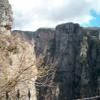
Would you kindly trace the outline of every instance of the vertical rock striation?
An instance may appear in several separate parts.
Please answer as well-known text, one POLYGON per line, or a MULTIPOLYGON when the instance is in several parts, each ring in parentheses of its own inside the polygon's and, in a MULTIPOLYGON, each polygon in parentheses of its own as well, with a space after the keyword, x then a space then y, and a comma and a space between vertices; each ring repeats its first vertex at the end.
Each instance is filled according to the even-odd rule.
MULTIPOLYGON (((99 65, 100 67, 100 60, 99 62, 100 56, 100 49, 99 30, 95 29, 86 29, 81 27, 77 24, 72 23, 68 23, 59 25, 54 29, 40 29, 34 34, 36 35, 34 38, 36 42, 35 47, 37 58, 37 62, 41 57, 42 59, 42 64, 40 64, 40 67, 47 68, 49 65, 49 71, 52 67, 53 66, 55 74, 50 76, 49 77, 48 83, 40 87, 39 88, 40 92, 39 90, 38 100, 70 100, 74 99, 94 96, 99 95, 100 89, 100 85, 99 87, 100 82, 99 69, 100 71, 99 65), (56 72, 55 70, 56 67, 56 72), (49 83, 49 87, 48 85, 49 83)), ((40 78, 36 81, 42 82, 45 82, 48 78, 48 76, 40 78)))
MULTIPOLYGON (((38 91, 37 98, 39 100, 71 100, 79 98, 91 97, 93 96, 100 95, 100 46, 100 29, 98 28, 84 28, 79 26, 81 25, 78 24, 70 23, 67 23, 59 25, 54 29, 44 28, 39 29, 31 34, 32 35, 28 34, 27 33, 28 37, 32 37, 31 41, 35 40, 35 50, 37 67, 39 72, 43 72, 45 73, 41 76, 43 77, 38 77, 37 82, 38 83, 37 90, 38 91)), ((26 31, 24 36, 24 31, 22 37, 23 37, 27 38, 26 31)), ((20 31, 19 34, 21 34, 20 31)))
POLYGON ((55 79, 59 85, 60 92, 59 95, 59 100, 63 99, 64 100, 71 100, 75 98, 79 95, 80 87, 81 71, 82 67, 80 61, 81 55, 80 57, 81 45, 84 32, 80 26, 77 24, 70 23, 66 24, 58 25, 56 28, 56 53, 58 60, 59 64, 58 62, 57 69, 57 77, 55 77, 55 79))

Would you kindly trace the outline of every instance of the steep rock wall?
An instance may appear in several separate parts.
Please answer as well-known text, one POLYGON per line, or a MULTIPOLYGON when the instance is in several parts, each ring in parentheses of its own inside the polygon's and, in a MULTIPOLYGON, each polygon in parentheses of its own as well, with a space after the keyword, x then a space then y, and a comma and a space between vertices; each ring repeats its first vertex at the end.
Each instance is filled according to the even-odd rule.
POLYGON ((31 100, 36 100, 35 82, 37 76, 36 59, 34 49, 29 43, 22 40, 21 39, 21 38, 14 36, 8 36, 1 34, 0 35, 0 100, 5 100, 6 98, 6 91, 9 95, 9 99, 17 100, 16 99, 18 98, 16 97, 18 89, 20 94, 20 99, 23 100, 28 99, 28 92, 30 89, 31 96, 31 100))
MULTIPOLYGON (((41 77, 38 77, 37 82, 42 83, 37 86, 38 94, 37 96, 38 100, 70 100, 80 98, 89 97, 93 96, 100 95, 100 66, 100 39, 100 29, 98 28, 85 28, 81 27, 77 24, 71 23, 67 23, 59 25, 54 29, 42 28, 41 28, 31 34, 32 39, 31 38, 31 43, 34 39, 35 45, 35 50, 37 65, 38 70, 43 71, 50 71, 41 77)), ((26 34, 29 35, 31 35, 30 34, 26 34)), ((23 35, 24 37, 24 32, 23 35)))
MULTIPOLYGON (((93 96, 100 95, 100 66, 100 39, 100 29, 98 28, 85 28, 81 27, 77 24, 71 23, 67 23, 59 25, 54 29, 42 28, 34 32, 31 36, 33 39, 35 43, 35 50, 37 65, 38 70, 43 71, 43 72, 48 71, 48 73, 44 73, 46 74, 41 76, 43 77, 38 77, 37 82, 42 83, 37 86, 37 89, 38 93, 37 98, 39 100, 70 100, 80 98, 89 97, 93 96)), ((24 32, 23 35, 24 37, 24 32)), ((26 34, 29 35, 31 34, 26 34)))
POLYGON ((9 0, 0 0, 0 100, 16 100, 18 99, 23 100, 28 99, 33 100, 37 100, 36 93, 36 89, 35 82, 37 78, 37 72, 36 61, 36 57, 34 49, 34 43, 33 41, 31 45, 28 41, 26 41, 19 36, 15 35, 11 35, 12 20, 12 14, 11 7, 8 1, 9 0))
POLYGON ((20 99, 22 100, 29 99, 25 96, 30 89, 31 94, 32 92, 31 99, 34 100, 71 100, 79 98, 89 97, 93 96, 100 95, 100 29, 98 28, 83 28, 81 27, 77 24, 71 23, 67 23, 59 25, 54 29, 46 29, 44 28, 36 30, 38 31, 32 32, 14 31, 15 34, 13 36, 7 34, 11 34, 11 30, 12 24, 12 14, 11 7, 8 1, 9 0, 0 0, 0 55, 0 100, 5 100, 5 93, 7 92, 13 100, 17 99, 16 98, 16 94, 19 90, 20 88, 20 95, 21 95, 20 99), (37 80, 37 77, 37 68, 40 75, 39 76, 37 80), (22 38, 16 37, 16 34, 20 35, 21 37, 22 38), (36 87, 37 89, 37 98, 36 95, 36 87), (8 35, 3 35, 6 34, 8 35))
MULTIPOLYGON (((99 89, 100 79, 99 74, 98 74, 100 69, 99 67, 100 63, 99 58, 100 54, 99 50, 100 52, 99 42, 100 44, 99 35, 99 30, 95 29, 96 30, 88 29, 88 30, 81 27, 77 24, 69 23, 65 24, 62 24, 57 26, 56 29, 43 29, 36 31, 36 37, 34 37, 34 38, 36 42, 36 50, 37 60, 41 58, 43 59, 42 64, 40 64, 40 67, 44 66, 43 67, 43 68, 48 67, 49 64, 49 69, 53 67, 52 66, 54 67, 55 76, 49 76, 52 81, 48 80, 49 83, 50 84, 52 84, 52 86, 46 84, 44 88, 44 86, 39 88, 40 89, 39 96, 38 100, 71 100, 76 98, 89 97, 99 95, 100 90, 99 89), (56 70, 55 72, 55 68, 56 66, 56 70)), ((46 78, 45 77, 41 79, 41 82, 45 82, 46 78)), ((47 78, 48 79, 48 75, 47 78)))

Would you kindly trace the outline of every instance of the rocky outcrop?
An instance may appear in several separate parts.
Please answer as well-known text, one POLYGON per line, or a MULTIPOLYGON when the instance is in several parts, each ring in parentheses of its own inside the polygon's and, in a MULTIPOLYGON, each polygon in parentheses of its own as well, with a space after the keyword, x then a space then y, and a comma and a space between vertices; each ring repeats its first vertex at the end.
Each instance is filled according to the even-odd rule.
MULTIPOLYGON (((49 65, 49 71, 52 67, 54 68, 55 76, 49 76, 50 81, 49 79, 48 82, 50 82, 44 85, 46 86, 43 86, 39 87, 40 93, 38 97, 39 100, 71 100, 76 98, 89 97, 97 95, 99 95, 99 84, 100 80, 99 73, 98 75, 100 69, 99 66, 100 65, 99 58, 100 55, 99 50, 100 47, 99 46, 100 41, 99 40, 99 30, 97 29, 85 29, 81 27, 77 24, 70 23, 66 23, 66 24, 59 25, 55 28, 57 29, 40 29, 36 31, 36 35, 34 38, 36 42, 36 47, 35 47, 37 58, 37 62, 40 58, 41 59, 43 60, 41 65, 39 66, 45 68, 47 68, 49 65), (46 85, 48 84, 53 84, 51 85, 46 85), (56 72, 55 69, 55 65, 56 67, 56 72)), ((47 77, 42 78, 38 80, 42 82, 48 79, 48 75, 47 77)))
POLYGON ((0 55, 0 100, 4 100, 9 97, 14 100, 16 99, 16 97, 21 99, 22 100, 28 99, 33 100, 71 100, 75 99, 100 95, 100 28, 95 28, 97 27, 91 28, 84 28, 79 25, 80 24, 71 23, 67 23, 59 25, 54 29, 46 28, 41 28, 34 32, 19 31, 17 30, 12 32, 12 35, 4 35, 7 34, 11 34, 10 32, 12 24, 12 13, 11 8, 8 1, 6 0, 0 0, 0 55), (37 94, 36 92, 37 89, 37 94))
POLYGON ((0 0, 0 33, 6 34, 4 33, 9 34, 10 34, 10 32, 12 25, 13 20, 12 16, 12 12, 11 7, 8 1, 9 0, 0 0))
POLYGON ((37 82, 42 84, 37 86, 38 94, 37 96, 38 100, 71 100, 79 98, 89 97, 93 96, 100 95, 100 74, 99 76, 100 70, 100 60, 99 62, 100 56, 100 29, 98 28, 84 28, 79 26, 81 25, 78 24, 71 23, 67 23, 59 25, 54 29, 42 28, 37 30, 32 37, 35 42, 35 51, 37 62, 37 66, 38 70, 43 71, 47 71, 44 76, 40 77, 38 77, 37 82))
POLYGON ((28 99, 28 95, 27 93, 30 89, 31 95, 31 100, 36 100, 35 82, 37 76, 36 59, 34 50, 32 45, 31 45, 27 42, 23 41, 21 38, 14 36, 8 36, 1 34, 0 35, 0 100, 5 100, 6 98, 6 93, 7 91, 9 95, 9 99, 11 99, 16 100, 16 96, 18 89, 20 93, 20 99, 23 100, 28 99))
POLYGON ((81 95, 84 97, 89 97, 93 96, 100 95, 100 89, 99 85, 100 83, 99 78, 100 80, 100 75, 97 73, 100 73, 100 66, 99 68, 100 63, 99 58, 100 60, 99 56, 100 58, 100 39, 99 41, 98 37, 91 35, 93 36, 89 35, 88 36, 87 41, 86 45, 87 43, 87 50, 86 57, 83 61, 83 66, 81 78, 82 77, 81 81, 82 79, 81 84, 82 82, 81 87, 81 95))
POLYGON ((33 100, 37 100, 36 93, 35 80, 36 82, 37 76, 36 58, 36 57, 34 49, 34 43, 33 41, 31 45, 28 41, 26 41, 19 36, 15 35, 11 35, 12 19, 12 14, 11 7, 8 1, 9 0, 0 0, 0 100, 27 100, 25 99, 33 100))
POLYGON ((56 55, 58 56, 56 56, 58 60, 57 69, 58 69, 56 74, 57 74, 55 78, 56 81, 59 87, 59 93, 58 97, 59 99, 57 100, 62 100, 60 99, 67 100, 71 100, 77 97, 78 96, 79 96, 80 87, 81 71, 82 68, 80 60, 81 58, 80 54, 81 50, 81 45, 84 32, 83 29, 77 24, 70 23, 66 24, 58 25, 56 28, 56 55))
POLYGON ((55 38, 55 30, 53 29, 48 29, 50 28, 44 29, 46 28, 40 28, 42 29, 38 29, 35 33, 34 39, 35 41, 35 53, 36 51, 37 66, 40 73, 41 71, 45 73, 43 73, 41 78, 40 76, 37 80, 37 82, 43 84, 38 86, 37 85, 37 89, 39 92, 38 96, 37 94, 37 99, 40 100, 54 100, 54 96, 55 96, 53 92, 56 91, 53 89, 56 89, 52 86, 54 86, 53 78, 55 75, 56 68, 55 70, 54 68, 55 64, 54 66, 55 49, 56 49, 55 46, 56 48, 55 41, 56 43, 55 38))

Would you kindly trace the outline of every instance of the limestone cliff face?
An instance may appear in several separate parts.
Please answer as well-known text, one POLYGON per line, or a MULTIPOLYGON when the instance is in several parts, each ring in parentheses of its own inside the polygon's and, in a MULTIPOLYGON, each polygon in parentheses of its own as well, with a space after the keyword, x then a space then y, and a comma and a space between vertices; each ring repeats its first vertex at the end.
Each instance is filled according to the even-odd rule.
MULTIPOLYGON (((45 69, 45 67, 51 69, 53 65, 54 71, 56 65, 56 71, 55 76, 50 75, 49 78, 48 83, 43 86, 39 87, 39 92, 38 99, 41 100, 63 100, 71 100, 76 98, 89 97, 97 95, 99 95, 100 89, 99 91, 100 85, 99 87, 100 82, 99 69, 100 71, 99 65, 100 67, 100 60, 99 62, 100 56, 100 46, 99 33, 100 33, 99 29, 93 28, 83 28, 78 25, 79 24, 68 23, 66 24, 59 25, 55 28, 57 29, 40 29, 35 32, 33 38, 36 41, 35 46, 36 53, 37 57, 37 62, 38 60, 42 63, 39 65, 39 62, 37 66, 42 67, 45 69), (49 84, 51 85, 46 85, 49 84)), ((48 76, 37 80, 39 82, 45 82, 46 79, 48 79, 48 76)))
POLYGON ((19 36, 15 35, 11 35, 12 19, 12 14, 11 7, 9 4, 8 0, 0 0, 0 100, 15 100, 19 99, 21 100, 25 100, 30 98, 30 100, 36 100, 36 94, 35 81, 37 78, 36 58, 35 52, 34 49, 34 43, 31 44, 27 41, 26 41, 19 36), (31 95, 31 99, 30 97, 31 95))
POLYGON ((40 29, 33 33, 33 39, 35 42, 35 51, 37 62, 37 68, 40 69, 47 69, 50 71, 43 76, 45 77, 39 77, 36 81, 43 84, 39 86, 38 85, 37 89, 39 93, 37 97, 38 100, 71 100, 79 98, 89 97, 93 96, 100 95, 100 59, 100 29, 98 28, 83 28, 78 25, 78 24, 71 23, 68 23, 59 25, 54 29, 48 29, 44 28, 40 29))
POLYGON ((29 88, 32 94, 32 100, 36 100, 35 87, 35 82, 37 75, 37 70, 35 62, 36 62, 36 59, 34 51, 33 46, 31 45, 27 42, 21 40, 21 38, 14 36, 8 36, 1 34, 0 37, 0 100, 5 100, 5 92, 8 92, 11 99, 16 100, 17 89, 18 90, 20 91, 21 99, 22 100, 24 100, 29 97, 28 96, 27 93, 29 88))
POLYGON ((58 60, 58 64, 57 65, 58 69, 56 75, 58 77, 55 77, 55 81, 56 81, 58 85, 60 90, 59 91, 59 99, 57 100, 61 100, 62 97, 63 99, 64 100, 71 100, 77 97, 78 95, 79 97, 80 86, 81 70, 82 68, 80 60, 81 60, 81 54, 80 56, 81 49, 81 45, 84 32, 83 29, 77 24, 70 23, 66 24, 58 25, 56 28, 56 52, 58 60), (62 89, 65 88, 66 85, 66 89, 62 89))
MULTIPOLYGON (((37 39, 35 36, 36 44, 36 48, 37 60, 42 55, 44 61, 42 65, 46 66, 43 68, 47 67, 48 64, 50 70, 53 65, 54 69, 55 70, 51 70, 56 73, 52 76, 48 76, 50 80, 47 80, 50 82, 47 84, 52 84, 52 86, 48 85, 41 87, 40 88, 40 94, 38 98, 40 100, 72 100, 72 99, 77 97, 80 96, 80 89, 81 73, 82 69, 81 62, 81 55, 80 57, 81 49, 81 45, 83 38, 84 31, 78 24, 69 23, 67 24, 58 25, 56 28, 57 29, 42 29, 36 32, 37 36, 37 39), (45 92, 42 92, 43 91, 45 92)), ((47 75, 47 78, 45 79, 48 79, 48 77, 47 75)))
POLYGON ((21 100, 27 100, 29 95, 30 98, 30 93, 27 97, 27 92, 30 91, 31 93, 31 99, 29 100, 71 100, 79 98, 89 97, 93 96, 100 95, 100 29, 98 28, 82 28, 79 24, 71 23, 67 23, 59 25, 54 29, 50 29, 42 28, 34 32, 30 32, 16 31, 12 32, 12 35, 4 35, 10 33, 11 28, 12 24, 12 13, 11 8, 8 1, 6 0, 0 0, 0 55, 0 100, 5 100, 5 94, 8 93, 10 98, 9 99, 17 100, 16 99, 16 92, 18 98, 19 96, 21 100), (38 74, 38 79, 37 76, 37 72, 38 74), (36 91, 37 89, 37 93, 36 95, 36 91), (6 33, 4 34, 1 33, 6 33))
POLYGON ((12 12, 11 7, 8 1, 9 0, 0 0, 0 33, 5 33, 6 31, 6 34, 10 34, 10 32, 12 25, 13 20, 12 16, 12 12))

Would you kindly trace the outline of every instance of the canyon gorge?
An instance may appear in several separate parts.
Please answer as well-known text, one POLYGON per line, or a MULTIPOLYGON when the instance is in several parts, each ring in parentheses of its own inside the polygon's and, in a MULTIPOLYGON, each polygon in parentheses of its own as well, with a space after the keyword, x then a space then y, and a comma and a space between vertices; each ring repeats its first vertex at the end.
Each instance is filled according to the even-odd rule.
MULTIPOLYGON (((76 23, 71 22, 58 25, 54 28, 40 28, 37 30, 33 32, 31 31, 11 30, 12 28, 13 20, 11 7, 8 1, 9 0, 0 0, 0 100, 6 100, 6 96, 9 95, 9 96, 8 100, 16 100, 16 94, 20 94, 19 96, 20 100, 28 100, 28 95, 30 99, 31 100, 72 100, 96 96, 100 96, 100 28, 94 27, 83 27, 76 23)), ((100 98, 98 99, 92 99, 95 100, 99 100, 100 98)))

